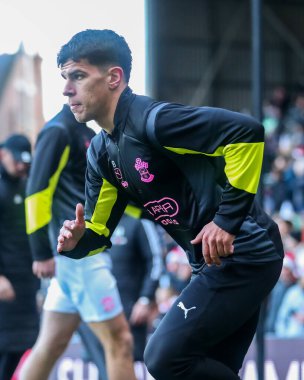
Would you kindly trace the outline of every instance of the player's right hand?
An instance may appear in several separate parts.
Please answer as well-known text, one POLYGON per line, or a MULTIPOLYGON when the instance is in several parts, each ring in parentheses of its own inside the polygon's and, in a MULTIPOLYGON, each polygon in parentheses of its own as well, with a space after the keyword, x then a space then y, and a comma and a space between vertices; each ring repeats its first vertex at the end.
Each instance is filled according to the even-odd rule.
POLYGON ((221 265, 221 261, 220 257, 225 257, 233 255, 234 249, 233 243, 236 236, 227 232, 218 226, 212 221, 210 223, 206 224, 196 237, 191 241, 191 244, 202 244, 202 254, 207 265, 210 266, 214 264, 217 265, 221 265))
POLYGON ((69 251, 75 248, 78 242, 84 234, 85 230, 84 208, 82 204, 78 203, 76 207, 75 213, 76 217, 75 220, 67 220, 64 222, 59 234, 57 241, 58 241, 57 247, 57 251, 60 253, 64 251, 69 251))

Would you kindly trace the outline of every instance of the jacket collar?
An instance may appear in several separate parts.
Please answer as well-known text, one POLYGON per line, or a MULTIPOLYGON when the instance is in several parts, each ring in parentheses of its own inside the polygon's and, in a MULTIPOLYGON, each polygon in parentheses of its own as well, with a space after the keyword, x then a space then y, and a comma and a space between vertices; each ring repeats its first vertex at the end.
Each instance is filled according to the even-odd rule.
POLYGON ((112 135, 114 136, 118 134, 119 130, 124 127, 128 115, 130 103, 134 100, 135 96, 130 88, 130 87, 127 86, 121 94, 119 99, 117 105, 114 116, 114 129, 112 135))

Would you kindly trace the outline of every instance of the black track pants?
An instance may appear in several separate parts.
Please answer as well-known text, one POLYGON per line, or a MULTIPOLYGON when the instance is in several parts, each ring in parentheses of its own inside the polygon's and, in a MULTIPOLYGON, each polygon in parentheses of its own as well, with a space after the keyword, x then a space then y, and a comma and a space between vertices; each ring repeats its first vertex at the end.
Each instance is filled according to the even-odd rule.
POLYGON ((258 316, 261 303, 274 286, 280 275, 282 264, 282 260, 256 264, 240 263, 226 260, 221 266, 204 267, 203 271, 191 281, 178 298, 164 318, 150 339, 146 348, 144 358, 149 371, 156 380, 235 380, 239 379, 238 374, 248 349, 254 336, 258 320, 258 316))

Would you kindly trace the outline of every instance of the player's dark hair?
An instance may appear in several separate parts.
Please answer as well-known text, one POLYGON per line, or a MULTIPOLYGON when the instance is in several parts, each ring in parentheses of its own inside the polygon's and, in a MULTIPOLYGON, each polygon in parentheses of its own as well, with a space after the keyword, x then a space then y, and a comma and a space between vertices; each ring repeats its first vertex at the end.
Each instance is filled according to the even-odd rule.
POLYGON ((132 64, 132 56, 130 48, 124 38, 113 31, 105 29, 101 30, 88 29, 75 34, 66 44, 62 46, 57 56, 57 63, 58 67, 64 65, 68 60, 72 60, 76 62, 80 61, 82 59, 87 59, 90 64, 98 66, 115 65, 120 66, 123 70, 126 82, 129 81, 132 64))

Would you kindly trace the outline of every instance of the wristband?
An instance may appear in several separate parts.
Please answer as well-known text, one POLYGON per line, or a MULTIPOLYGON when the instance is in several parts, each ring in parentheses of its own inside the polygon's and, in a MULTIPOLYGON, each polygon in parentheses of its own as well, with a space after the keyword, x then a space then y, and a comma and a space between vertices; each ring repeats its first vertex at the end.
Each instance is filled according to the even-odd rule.
POLYGON ((148 297, 143 296, 139 298, 137 302, 143 305, 149 305, 151 301, 150 300, 148 297))

